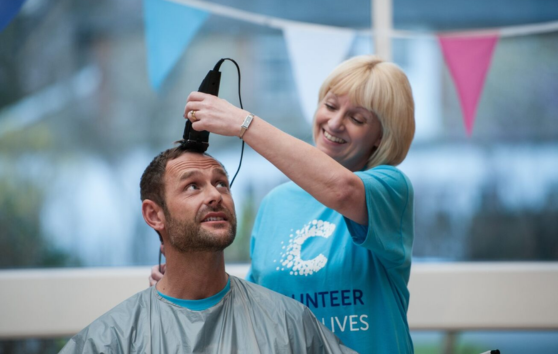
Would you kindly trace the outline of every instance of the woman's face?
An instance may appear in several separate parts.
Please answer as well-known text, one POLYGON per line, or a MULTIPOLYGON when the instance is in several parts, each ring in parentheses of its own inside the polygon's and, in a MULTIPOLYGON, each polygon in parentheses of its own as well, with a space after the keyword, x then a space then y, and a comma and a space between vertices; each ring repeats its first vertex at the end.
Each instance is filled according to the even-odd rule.
POLYGON ((315 115, 313 134, 316 146, 320 150, 324 152, 341 164, 352 171, 358 171, 364 167, 374 148, 380 144, 382 133, 381 124, 374 114, 365 108, 358 106, 352 105, 347 95, 337 96, 330 91, 320 103, 315 115))

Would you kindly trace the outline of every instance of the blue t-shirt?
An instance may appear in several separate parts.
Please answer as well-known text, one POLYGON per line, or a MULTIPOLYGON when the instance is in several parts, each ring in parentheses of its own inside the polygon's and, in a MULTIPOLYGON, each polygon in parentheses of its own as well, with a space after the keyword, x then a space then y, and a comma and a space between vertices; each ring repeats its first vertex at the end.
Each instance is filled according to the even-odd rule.
POLYGON ((364 182, 369 222, 367 226, 360 225, 344 217, 337 212, 324 206, 294 183, 290 182, 276 188, 263 200, 254 225, 251 241, 252 266, 248 275, 249 280, 297 300, 308 306, 319 320, 342 340, 347 346, 359 352, 381 354, 414 353, 406 316, 409 300, 407 284, 409 279, 414 225, 413 208, 413 188, 407 177, 395 167, 382 165, 366 171, 356 173, 364 182))
POLYGON ((214 306, 221 301, 221 300, 230 289, 230 276, 226 285, 221 291, 214 295, 210 297, 204 299, 196 300, 190 300, 182 299, 171 297, 162 293, 158 291, 158 294, 165 299, 179 306, 184 307, 190 310, 197 311, 201 311, 205 310, 214 306))

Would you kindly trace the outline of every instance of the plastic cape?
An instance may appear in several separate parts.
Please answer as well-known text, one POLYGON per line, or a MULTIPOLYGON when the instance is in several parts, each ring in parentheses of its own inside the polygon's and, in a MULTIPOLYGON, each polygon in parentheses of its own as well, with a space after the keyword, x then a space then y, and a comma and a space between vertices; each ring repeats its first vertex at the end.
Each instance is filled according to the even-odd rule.
POLYGON ((251 353, 357 353, 342 344, 339 339, 317 320, 307 307, 294 300, 252 283, 231 276, 230 290, 217 305, 202 311, 192 311, 174 304, 161 297, 154 286, 138 293, 103 315, 72 338, 59 353, 251 353))

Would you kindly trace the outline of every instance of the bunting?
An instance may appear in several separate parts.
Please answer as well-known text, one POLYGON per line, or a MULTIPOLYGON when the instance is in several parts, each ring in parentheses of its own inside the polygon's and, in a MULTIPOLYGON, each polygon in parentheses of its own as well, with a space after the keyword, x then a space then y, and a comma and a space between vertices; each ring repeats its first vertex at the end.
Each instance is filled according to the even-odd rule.
POLYGON ((209 13, 205 11, 173 3, 163 0, 144 0, 144 16, 147 50, 148 72, 149 80, 152 87, 157 91, 166 77, 187 47, 192 39, 208 17, 209 13))
POLYGON ((0 0, 0 32, 6 27, 17 14, 20 10, 25 0, 0 0))
POLYGON ((461 107, 467 135, 471 137, 478 104, 496 44, 499 37, 496 33, 492 35, 468 37, 448 36, 440 36, 439 39, 445 61, 456 86, 461 107))
MULTIPOLYGON (((158 88, 167 74, 209 14, 213 14, 259 25, 279 29, 284 32, 303 112, 306 119, 311 122, 316 107, 319 85, 331 70, 346 57, 355 35, 374 36, 374 31, 370 29, 353 29, 287 20, 241 10, 207 1, 197 0, 144 0, 148 48, 149 72, 150 82, 154 88, 158 88), (146 8, 150 5, 155 8, 161 7, 164 2, 174 5, 165 13, 152 13, 146 8), (186 28, 176 29, 182 24, 186 28)), ((384 35, 394 38, 416 39, 425 38, 437 38, 457 90, 467 135, 471 136, 479 102, 486 77, 498 38, 554 32, 558 30, 558 21, 552 22, 486 29, 475 29, 466 31, 433 33, 412 31, 390 30, 384 35)))
POLYGON ((355 33, 351 31, 335 30, 319 30, 312 28, 294 26, 284 29, 284 34, 288 49, 299 96, 304 116, 309 123, 311 123, 317 106, 319 87, 324 80, 335 67, 344 60, 350 48, 354 38, 355 33))

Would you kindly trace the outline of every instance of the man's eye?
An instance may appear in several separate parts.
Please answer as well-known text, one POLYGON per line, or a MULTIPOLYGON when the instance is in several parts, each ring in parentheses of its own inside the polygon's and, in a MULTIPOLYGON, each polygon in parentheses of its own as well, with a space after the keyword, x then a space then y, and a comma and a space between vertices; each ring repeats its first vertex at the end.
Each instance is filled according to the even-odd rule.
POLYGON ((219 182, 215 185, 219 188, 228 188, 228 184, 225 182, 219 182))
POLYGON ((193 184, 188 184, 190 185, 187 185, 185 190, 190 191, 196 190, 198 189, 197 185, 193 184))

